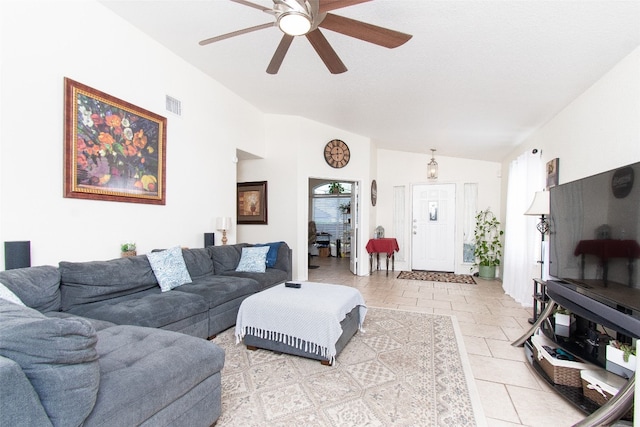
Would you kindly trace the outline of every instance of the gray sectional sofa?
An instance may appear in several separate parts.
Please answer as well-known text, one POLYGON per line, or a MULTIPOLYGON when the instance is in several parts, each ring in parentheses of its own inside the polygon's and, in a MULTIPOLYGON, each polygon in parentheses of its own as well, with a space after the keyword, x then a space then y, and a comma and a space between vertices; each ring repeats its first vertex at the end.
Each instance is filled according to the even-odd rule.
POLYGON ((60 262, 58 267, 42 266, 0 272, 0 283, 14 293, 26 306, 21 306, 0 298, 0 426, 90 426, 94 425, 207 426, 214 424, 221 412, 221 391, 220 372, 224 364, 224 351, 206 339, 234 325, 240 303, 251 294, 291 279, 291 250, 285 242, 277 242, 269 247, 270 266, 263 272, 236 272, 244 248, 254 245, 243 244, 182 250, 182 258, 191 278, 190 283, 162 292, 147 256, 143 255, 106 261, 76 262, 60 262))

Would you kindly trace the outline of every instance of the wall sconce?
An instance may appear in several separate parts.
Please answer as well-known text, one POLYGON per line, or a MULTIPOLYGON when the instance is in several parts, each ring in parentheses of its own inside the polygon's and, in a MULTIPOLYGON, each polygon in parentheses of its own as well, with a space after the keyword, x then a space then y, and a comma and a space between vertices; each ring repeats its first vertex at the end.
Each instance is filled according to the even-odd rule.
POLYGON ((218 217, 216 221, 216 229, 222 231, 222 245, 226 245, 228 240, 226 236, 227 229, 228 230, 230 230, 232 224, 231 222, 231 218, 229 217, 218 217))
POLYGON ((437 179, 438 177, 438 164, 435 160, 434 155, 435 149, 431 149, 432 155, 431 161, 428 163, 427 168, 427 175, 428 179, 437 179))

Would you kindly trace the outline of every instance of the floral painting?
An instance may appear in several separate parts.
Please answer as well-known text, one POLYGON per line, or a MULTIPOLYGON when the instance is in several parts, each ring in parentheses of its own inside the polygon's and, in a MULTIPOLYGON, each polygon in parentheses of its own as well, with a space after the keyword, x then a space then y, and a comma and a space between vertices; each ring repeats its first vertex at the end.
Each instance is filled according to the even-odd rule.
POLYGON ((267 224, 267 181, 255 182, 237 183, 237 224, 267 224))
POLYGON ((65 197, 69 197, 156 204, 165 204, 165 170, 166 118, 162 117, 69 79, 65 79, 65 135, 65 197))

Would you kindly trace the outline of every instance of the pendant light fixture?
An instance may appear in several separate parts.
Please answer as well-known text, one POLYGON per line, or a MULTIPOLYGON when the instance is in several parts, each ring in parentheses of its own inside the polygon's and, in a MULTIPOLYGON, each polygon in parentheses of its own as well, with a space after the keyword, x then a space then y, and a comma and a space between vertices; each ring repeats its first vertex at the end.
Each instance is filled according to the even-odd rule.
POLYGON ((430 162, 428 163, 427 168, 427 175, 428 179, 434 179, 434 180, 438 178, 438 164, 435 160, 434 155, 435 149, 430 149, 432 153, 432 157, 430 162))

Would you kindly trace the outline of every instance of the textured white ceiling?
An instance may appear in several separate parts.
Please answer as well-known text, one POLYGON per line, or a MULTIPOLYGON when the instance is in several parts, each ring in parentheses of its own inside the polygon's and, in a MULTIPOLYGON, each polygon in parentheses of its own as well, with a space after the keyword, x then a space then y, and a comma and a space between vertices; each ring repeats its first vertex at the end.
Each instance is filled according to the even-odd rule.
MULTIPOLYGON (((322 31, 350 71, 337 75, 331 75, 303 36, 295 39, 277 76, 264 72, 283 34, 275 27, 239 36, 206 46, 198 46, 200 40, 274 20, 271 16, 253 8, 226 0, 100 0, 103 4, 264 112, 302 116, 371 138, 381 148, 427 153, 434 147, 440 155, 499 161, 529 134, 549 120, 640 44, 640 1, 541 1, 473 1, 377 0, 337 10, 333 13, 411 34, 413 38, 401 47, 391 50, 326 30, 322 31)), ((253 0, 257 4, 272 7, 269 0, 253 0)))

